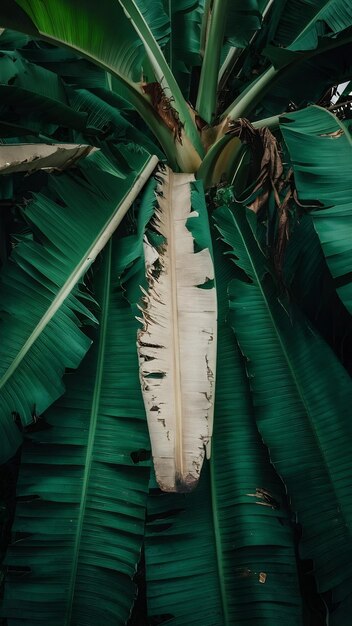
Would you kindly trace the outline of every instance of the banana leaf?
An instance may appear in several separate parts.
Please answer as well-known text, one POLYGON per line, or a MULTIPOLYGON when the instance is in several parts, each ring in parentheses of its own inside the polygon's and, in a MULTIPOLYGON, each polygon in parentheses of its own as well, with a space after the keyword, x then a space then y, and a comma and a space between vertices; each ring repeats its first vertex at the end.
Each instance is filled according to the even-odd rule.
MULTIPOLYGON (((325 342, 304 320, 295 308, 279 298, 264 256, 255 242, 246 218, 245 210, 241 205, 223 206, 216 211, 217 226, 236 258, 236 264, 248 275, 249 281, 235 280, 229 284, 229 300, 231 312, 231 323, 242 351, 247 361, 246 365, 252 391, 258 428, 269 450, 271 461, 286 485, 289 497, 302 529, 300 552, 303 559, 312 559, 319 592, 331 593, 333 606, 345 599, 351 584, 352 531, 350 438, 352 433, 350 414, 352 395, 352 383, 347 373, 325 342)), ((342 626, 343 622, 335 621, 342 626)))
POLYGON ((14 539, 6 556, 7 574, 2 611, 9 625, 38 626, 46 624, 60 626, 64 624, 122 626, 128 620, 136 593, 136 587, 132 580, 139 560, 144 529, 145 505, 149 476, 149 443, 143 403, 140 390, 135 339, 137 326, 120 285, 116 255, 120 241, 116 238, 106 246, 102 259, 98 260, 94 281, 96 298, 100 306, 99 316, 100 326, 92 331, 93 346, 77 372, 65 375, 66 394, 48 410, 38 424, 42 428, 28 437, 23 447, 22 462, 18 486, 18 505, 13 529, 14 539))
POLYGON ((156 235, 162 243, 156 246, 150 236, 145 234, 145 255, 148 289, 143 292, 141 321, 144 327, 138 332, 137 345, 142 391, 146 409, 154 466, 158 483, 164 491, 190 491, 197 485, 205 454, 210 455, 213 420, 213 403, 216 372, 216 326, 217 308, 210 235, 204 195, 200 185, 197 209, 192 203, 193 175, 173 173, 168 167, 158 173, 159 184, 157 188, 158 204, 152 224, 156 235))
POLYGON ((294 294, 296 301, 303 310, 311 319, 316 318, 322 308, 326 304, 323 299, 324 289, 329 274, 320 242, 314 227, 312 215, 307 214, 297 215, 289 237, 284 257, 283 268, 285 285, 287 286, 290 292, 294 294))
MULTIPOLYGON (((143 81, 143 65, 146 55, 152 66, 156 80, 171 91, 181 122, 185 124, 185 132, 201 154, 202 148, 196 127, 190 115, 188 106, 166 61, 158 42, 154 37, 145 16, 152 16, 154 3, 139 2, 140 7, 135 0, 103 0, 98 4, 93 0, 77 0, 73 6, 71 0, 53 0, 44 6, 40 0, 13 0, 14 7, 20 6, 34 25, 29 30, 19 21, 18 29, 32 34, 34 26, 38 33, 51 41, 60 43, 72 48, 112 73, 129 93, 133 103, 148 122, 155 125, 153 114, 144 97, 139 83, 143 81)), ((6 27, 6 17, 0 10, 0 19, 6 27)), ((157 29, 163 43, 164 31, 161 27, 157 29)), ((152 23, 152 17, 148 17, 152 23)))
POLYGON ((352 206, 351 202, 352 186, 350 171, 350 164, 352 153, 352 137, 348 127, 330 112, 318 107, 312 107, 287 115, 280 126, 295 173, 295 182, 301 203, 319 202, 324 208, 312 211, 311 215, 330 271, 334 279, 338 295, 347 309, 352 313, 352 249, 350 233, 352 226, 352 206))
POLYGON ((83 129, 86 125, 87 115, 73 110, 70 107, 64 84, 58 75, 23 59, 18 52, 8 52, 0 54, 0 85, 1 105, 0 110, 4 112, 3 116, 10 109, 10 122, 18 121, 22 125, 26 124, 30 129, 43 132, 43 125, 49 124, 49 131, 55 131, 59 125, 71 128, 83 129), (17 120, 12 119, 17 113, 17 120))
POLYGON ((27 45, 31 38, 27 35, 7 28, 8 29, 1 29, 0 36, 0 50, 18 50, 27 45))
POLYGON ((240 1, 230 2, 228 8, 226 15, 226 19, 225 36, 231 46, 243 48, 247 46, 251 40, 253 36, 261 27, 262 7, 263 2, 256 0, 238 0, 240 1))
POLYGON ((14 138, 18 139, 20 137, 22 138, 27 136, 32 138, 38 135, 38 131, 14 124, 10 122, 4 120, 0 120, 0 135, 2 139, 9 138, 14 138))
MULTIPOLYGON (((336 48, 327 50, 321 47, 321 51, 317 50, 315 55, 305 57, 298 53, 291 53, 288 61, 291 65, 279 75, 275 82, 275 86, 267 92, 258 104, 252 117, 258 119, 280 114, 284 114, 292 108, 302 108, 325 99, 335 85, 349 79, 352 71, 351 63, 352 47, 351 42, 344 40, 336 48), (300 78, 304 77, 304 81, 300 78)), ((281 53, 287 50, 280 48, 272 48, 270 55, 272 62, 279 67, 283 61, 281 53)), ((339 40, 333 40, 337 46, 339 40)), ((268 48, 265 55, 269 55, 268 48)))
POLYGON ((86 59, 78 57, 76 53, 69 49, 50 46, 44 41, 32 41, 24 48, 20 48, 21 56, 27 60, 61 76, 65 82, 77 88, 93 89, 94 88, 108 88, 109 84, 107 72, 102 68, 91 63, 86 59))
POLYGON ((87 129, 82 131, 83 136, 88 136, 96 130, 101 136, 113 144, 124 143, 134 143, 141 146, 152 154, 155 154, 163 160, 164 156, 159 146, 148 136, 146 127, 141 130, 136 126, 135 121, 129 111, 125 109, 126 103, 115 95, 108 91, 100 88, 93 93, 91 90, 83 89, 68 90, 68 94, 70 105, 73 110, 87 115, 87 129))
MULTIPOLYGON (((287 47, 293 50, 305 50, 317 47, 319 37, 329 36, 332 37, 347 28, 351 26, 352 10, 350 3, 343 0, 291 0, 285 3, 284 7, 278 6, 280 13, 280 18, 273 38, 276 43, 282 46, 287 47)), ((272 13, 275 13, 275 5, 272 13)))
POLYGON ((198 488, 190 494, 163 494, 152 488, 148 501, 145 555, 149 619, 155 620, 168 617, 167 623, 178 625, 223 626, 252 624, 272 626, 286 623, 292 626, 302 626, 302 611, 297 576, 293 533, 283 485, 275 474, 266 450, 257 431, 243 361, 228 321, 229 308, 227 294, 228 283, 237 273, 235 266, 224 258, 215 240, 214 247, 218 304, 218 372, 216 390, 212 458, 203 469, 198 488))
POLYGON ((62 171, 73 165, 80 159, 95 150, 92 146, 72 144, 26 144, 6 145, 0 145, 0 175, 7 175, 20 172, 33 172, 42 169, 48 171, 57 170, 62 171))
POLYGON ((79 173, 50 178, 47 190, 33 195, 33 201, 26 205, 23 212, 34 234, 34 240, 25 240, 17 245, 1 274, 1 322, 0 326, 1 342, 0 400, 1 460, 5 461, 13 455, 20 442, 20 435, 11 415, 19 416, 24 425, 31 423, 35 412, 41 413, 64 392, 61 380, 65 367, 76 368, 92 342, 80 330, 80 317, 93 318, 84 303, 76 285, 111 235, 157 163, 157 159, 140 149, 120 147, 120 161, 113 165, 99 151, 82 163, 79 173))

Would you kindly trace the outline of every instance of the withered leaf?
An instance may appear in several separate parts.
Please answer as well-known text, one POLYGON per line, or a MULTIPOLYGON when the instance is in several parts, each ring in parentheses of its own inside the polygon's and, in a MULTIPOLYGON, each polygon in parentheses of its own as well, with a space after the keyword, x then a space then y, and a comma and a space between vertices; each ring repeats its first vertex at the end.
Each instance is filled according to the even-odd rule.
POLYGON ((142 90, 151 98, 151 103, 158 116, 162 119, 164 123, 173 133, 175 141, 178 140, 182 145, 182 130, 184 126, 180 120, 178 111, 171 105, 172 98, 167 97, 163 88, 158 82, 152 82, 142 84, 142 90))

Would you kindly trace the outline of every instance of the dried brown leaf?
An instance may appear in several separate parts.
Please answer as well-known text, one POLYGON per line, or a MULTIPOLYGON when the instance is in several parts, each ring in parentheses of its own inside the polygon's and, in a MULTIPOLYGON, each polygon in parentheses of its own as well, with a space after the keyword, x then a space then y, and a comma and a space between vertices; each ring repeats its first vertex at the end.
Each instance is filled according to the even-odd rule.
POLYGON ((157 82, 150 83, 146 83, 142 84, 142 88, 145 94, 149 96, 151 100, 151 103, 158 116, 161 118, 164 123, 173 133, 175 141, 178 140, 182 145, 182 130, 184 126, 180 120, 178 111, 172 106, 172 98, 167 97, 161 85, 157 82))

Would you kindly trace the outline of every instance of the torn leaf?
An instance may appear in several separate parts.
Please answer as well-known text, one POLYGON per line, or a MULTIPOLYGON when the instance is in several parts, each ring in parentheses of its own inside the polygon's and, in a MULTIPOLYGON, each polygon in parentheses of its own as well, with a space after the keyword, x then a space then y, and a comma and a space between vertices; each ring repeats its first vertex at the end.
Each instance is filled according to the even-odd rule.
POLYGON ((197 198, 197 211, 191 209, 191 185, 195 177, 191 174, 175 174, 167 168, 158 174, 159 183, 156 191, 159 205, 156 211, 153 227, 166 241, 154 251, 146 239, 146 273, 148 281, 148 292, 144 292, 141 308, 143 328, 138 332, 138 350, 142 390, 146 409, 157 481, 164 491, 187 492, 194 488, 198 481, 206 449, 210 454, 210 442, 212 430, 215 377, 217 308, 215 284, 208 289, 198 288, 207 281, 214 281, 214 274, 208 221, 204 199, 197 198), (203 246, 205 240, 209 240, 208 247, 203 246))
POLYGON ((34 172, 38 170, 44 170, 48 171, 57 170, 61 171, 66 169, 74 164, 80 159, 98 149, 91 146, 76 144, 16 144, 12 145, 6 144, 0 146, 0 174, 12 174, 18 172, 34 172))

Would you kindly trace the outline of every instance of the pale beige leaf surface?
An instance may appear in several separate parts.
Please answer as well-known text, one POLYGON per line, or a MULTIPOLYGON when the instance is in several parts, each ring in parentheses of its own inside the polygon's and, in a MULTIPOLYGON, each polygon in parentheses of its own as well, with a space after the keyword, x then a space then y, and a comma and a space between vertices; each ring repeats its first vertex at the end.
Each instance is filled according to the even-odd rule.
POLYGON ((167 168, 160 176, 160 183, 157 189, 159 206, 154 219, 154 228, 165 238, 165 244, 158 248, 157 256, 152 252, 150 242, 145 241, 146 270, 149 287, 143 298, 143 327, 138 334, 138 348, 142 389, 148 420, 156 476, 160 487, 166 491, 188 491, 194 488, 198 481, 206 450, 209 455, 212 430, 215 378, 217 306, 215 285, 205 289, 198 287, 215 279, 212 258, 208 247, 194 253, 194 239, 186 224, 188 220, 205 219, 191 208, 191 186, 194 176, 187 174, 174 174, 167 168))
POLYGON ((57 170, 61 171, 73 165, 80 159, 97 150, 98 149, 91 146, 78 144, 15 144, 13 145, 5 144, 0 146, 0 174, 12 174, 18 172, 33 172, 42 169, 48 171, 57 170))

